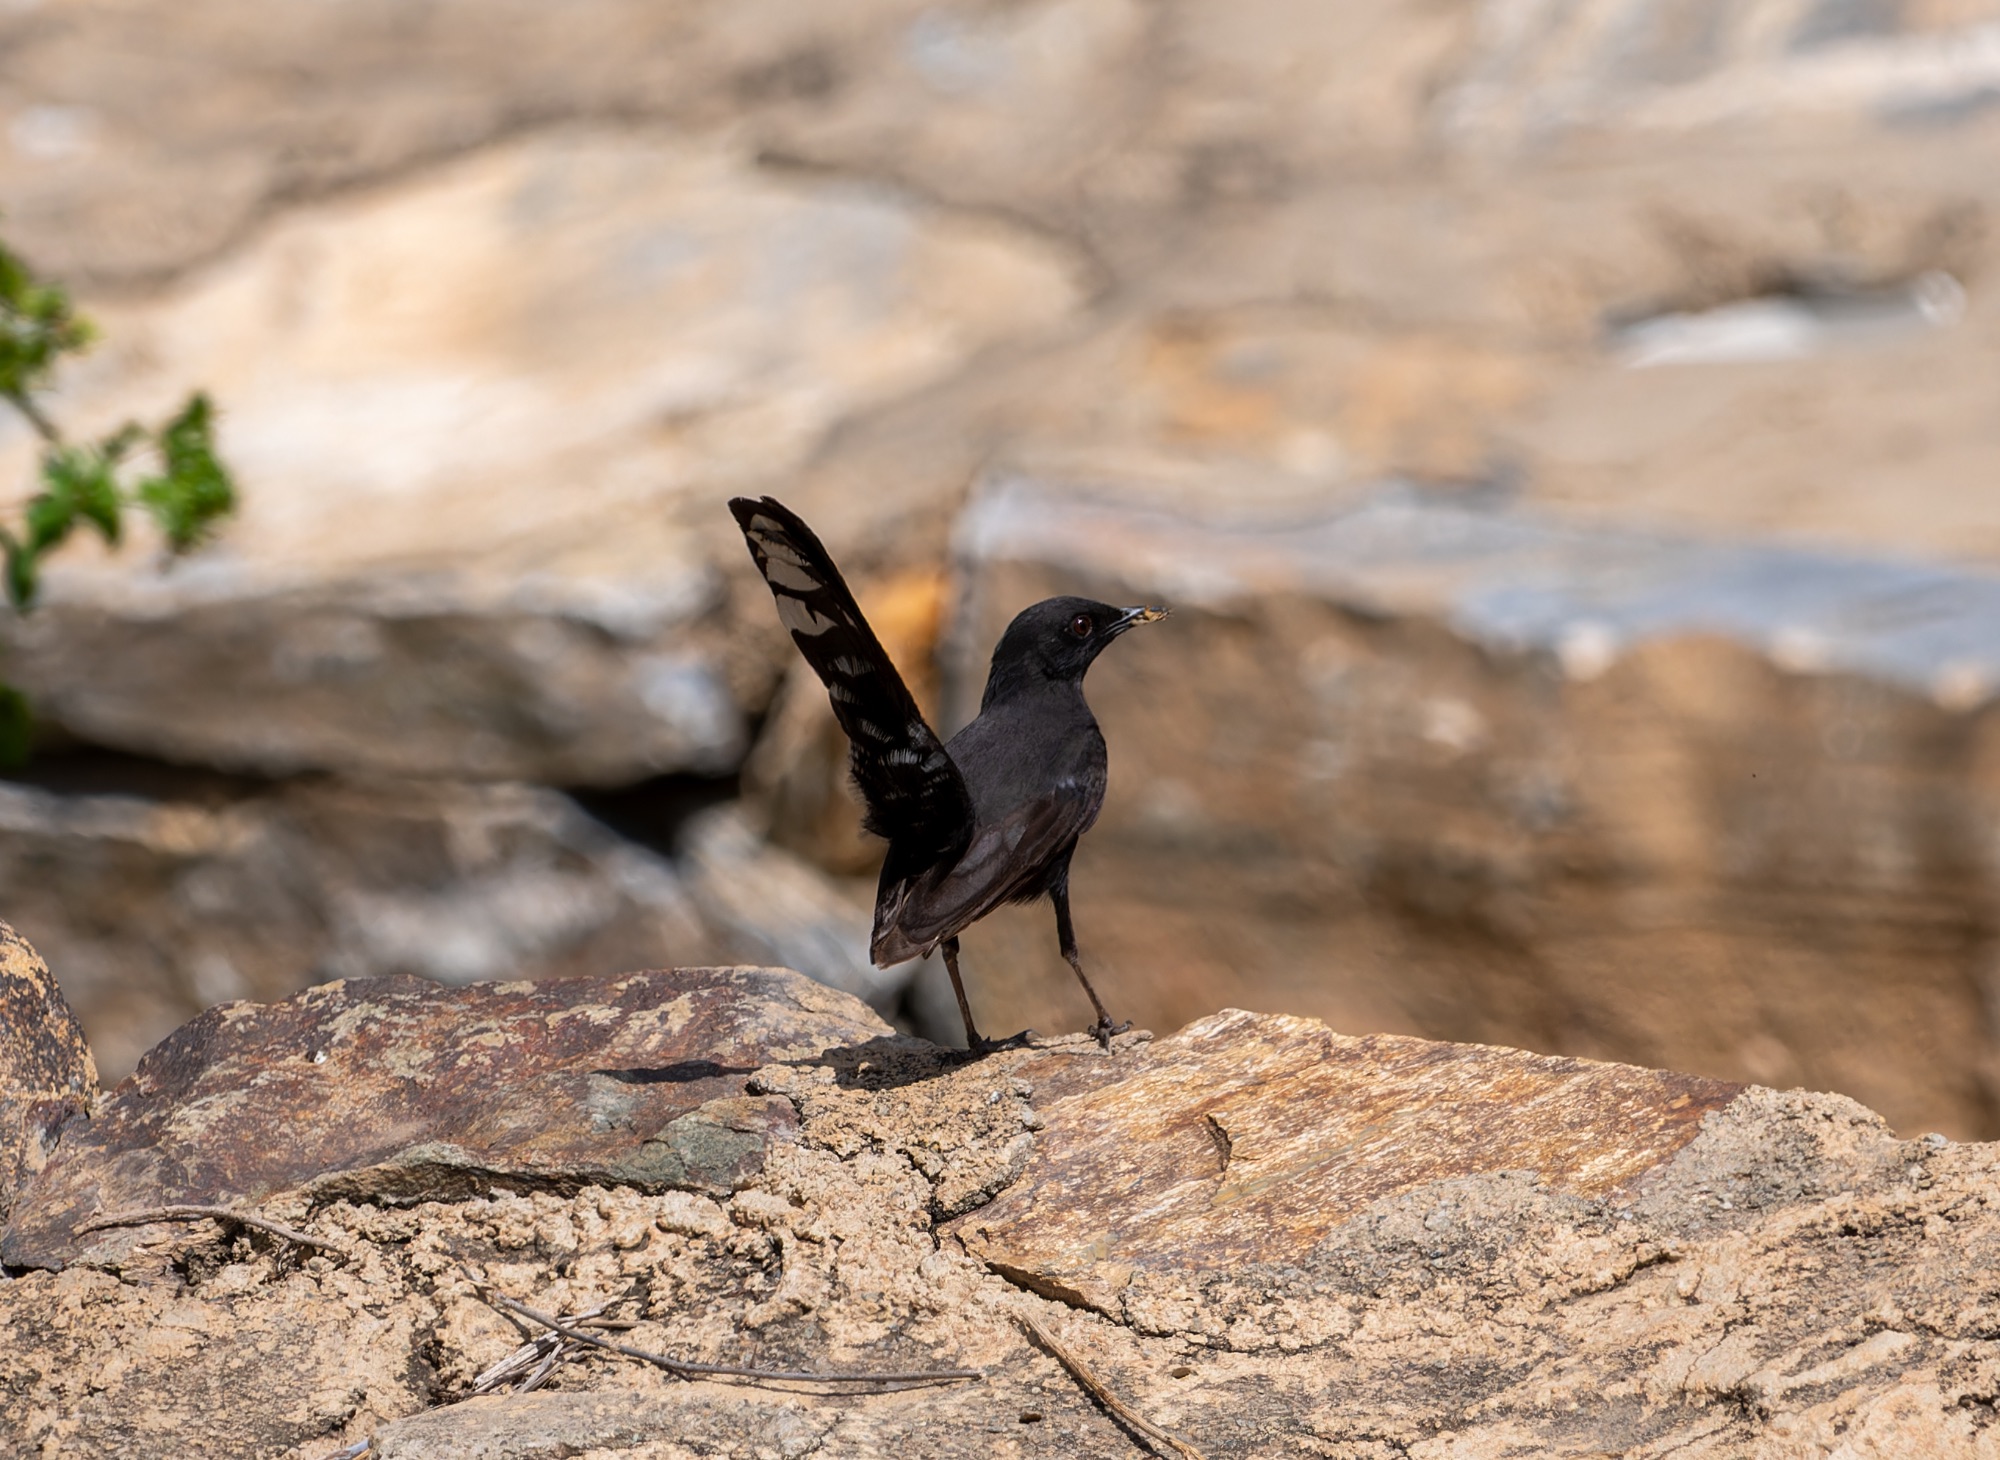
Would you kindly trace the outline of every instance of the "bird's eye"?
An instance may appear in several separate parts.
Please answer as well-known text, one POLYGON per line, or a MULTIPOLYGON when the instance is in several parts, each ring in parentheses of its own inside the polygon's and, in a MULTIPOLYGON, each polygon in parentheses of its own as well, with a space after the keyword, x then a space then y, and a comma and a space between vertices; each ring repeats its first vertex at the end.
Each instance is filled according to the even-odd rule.
POLYGON ((1069 622, 1068 629, 1073 637, 1080 639, 1089 638, 1094 626, 1092 617, 1087 614, 1078 614, 1069 622))

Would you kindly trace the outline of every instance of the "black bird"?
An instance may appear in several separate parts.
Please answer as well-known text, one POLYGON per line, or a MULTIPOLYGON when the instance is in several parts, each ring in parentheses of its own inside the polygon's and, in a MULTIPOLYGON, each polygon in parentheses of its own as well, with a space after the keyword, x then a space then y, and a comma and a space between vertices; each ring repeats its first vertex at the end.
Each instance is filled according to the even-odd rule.
POLYGON ((975 1027, 958 968, 958 934, 1001 904, 1051 897, 1060 948, 1097 1010, 1094 1034, 1106 1048, 1117 1029, 1083 970, 1071 921, 1067 880, 1074 847, 1098 816, 1106 792, 1106 745, 1080 687, 1086 671, 1104 647, 1129 628, 1167 616, 1161 607, 1120 608, 1076 596, 1047 599, 1017 614, 995 649, 979 716, 941 746, 818 538, 797 515, 769 496, 729 503, 798 649, 828 688, 834 714, 850 740, 850 766, 866 806, 865 827, 890 843, 878 888, 870 950, 874 964, 884 968, 942 948, 971 1049, 991 1048, 975 1027))

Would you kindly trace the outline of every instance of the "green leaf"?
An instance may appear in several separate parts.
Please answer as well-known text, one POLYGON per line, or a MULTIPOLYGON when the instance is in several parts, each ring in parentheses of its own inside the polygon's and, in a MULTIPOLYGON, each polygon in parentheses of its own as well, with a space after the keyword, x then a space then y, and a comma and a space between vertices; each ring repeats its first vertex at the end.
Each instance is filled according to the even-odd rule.
MULTIPOLYGON (((237 505, 233 482, 214 451, 213 409, 206 395, 192 395, 180 412, 152 435, 133 423, 93 444, 73 445, 39 407, 34 395, 46 386, 60 357, 86 348, 95 333, 61 286, 40 281, 17 254, 0 244, 0 398, 23 414, 47 444, 41 460, 41 489, 24 505, 18 531, 0 522, 0 574, 9 603, 27 613, 38 595, 41 560, 81 526, 93 526, 109 545, 119 545, 125 506, 139 504, 157 521, 173 553, 183 553, 200 544, 237 505), (143 478, 129 496, 120 488, 119 473, 133 447, 148 443, 158 456, 158 473, 143 478)), ((0 682, 0 751, 12 716, 25 726, 25 702, 0 682)))
POLYGON ((4 569, 7 595, 15 610, 25 613, 32 607, 38 588, 38 554, 32 552, 11 533, 0 532, 0 553, 4 553, 4 569))
POLYGON ((235 510, 236 498, 233 482, 214 452, 212 404, 204 393, 193 394, 182 411, 161 430, 157 441, 164 472, 140 483, 135 495, 159 524, 173 552, 183 554, 210 536, 217 522, 235 510))
POLYGON ((51 462, 44 460, 45 481, 50 487, 29 500, 24 511, 24 523, 27 536, 23 551, 27 556, 37 556, 61 543, 73 528, 77 514, 74 496, 62 486, 59 478, 52 480, 49 471, 51 462))
POLYGON ((19 401, 46 384, 54 366, 62 356, 85 349, 95 333, 87 320, 75 313, 68 294, 59 286, 38 281, 20 258, 0 244, 0 394, 19 401))
POLYGON ((27 504, 26 515, 30 548, 39 553, 55 546, 81 521, 93 524, 108 543, 117 545, 121 537, 121 499, 114 473, 118 456, 124 449, 121 433, 100 446, 62 446, 45 453, 42 464, 44 491, 27 504))

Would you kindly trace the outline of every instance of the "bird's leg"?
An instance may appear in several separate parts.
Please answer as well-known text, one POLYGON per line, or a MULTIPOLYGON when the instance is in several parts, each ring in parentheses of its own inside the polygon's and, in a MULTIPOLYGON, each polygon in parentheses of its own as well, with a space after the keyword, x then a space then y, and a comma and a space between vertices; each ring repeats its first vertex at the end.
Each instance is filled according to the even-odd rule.
POLYGON ((975 1053, 983 1051, 988 1043, 975 1026, 958 967, 959 940, 954 936, 943 940, 941 947, 946 965, 964 1025, 969 1050, 975 1053))
POLYGON ((1115 1024, 1084 972, 1073 928, 1069 906, 1067 869, 1051 888, 1061 952, 1072 968, 1089 998, 1098 1016, 1093 1032, 1101 1046, 1108 1049, 1113 1035, 1130 1028, 1130 1024, 1115 1024))

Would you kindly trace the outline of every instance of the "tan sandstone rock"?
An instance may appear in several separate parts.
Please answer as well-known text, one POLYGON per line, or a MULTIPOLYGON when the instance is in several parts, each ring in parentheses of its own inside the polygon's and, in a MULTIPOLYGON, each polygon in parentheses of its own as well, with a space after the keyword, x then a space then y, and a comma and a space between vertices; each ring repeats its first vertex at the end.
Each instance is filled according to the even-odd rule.
MULTIPOLYGON (((1083 1038, 973 1060, 877 1032, 860 1005, 776 970, 461 990, 437 999, 541 1012, 489 1106, 535 1122, 573 1123, 592 1040, 613 1052, 621 1021, 576 1029, 642 986, 657 997, 682 980, 701 1011, 670 1053, 698 1087, 787 1109, 733 1192, 586 1184, 644 1141, 646 1122, 598 1126, 580 1163, 561 1138, 495 1190, 454 1190, 271 1196, 267 1210, 339 1246, 316 1252, 206 1224, 141 1228, 0 1283, 0 1425, 24 1452, 86 1457, 194 1452, 314 1460, 355 1443, 399 1460, 580 1455, 655 1460, 731 1455, 1115 1457, 1140 1449, 1019 1326, 1032 1317, 1126 1403, 1216 1460, 1489 1456, 1971 1457, 1995 1454, 2000 1378, 1992 1273, 2000 1246, 1994 1147, 1899 1141, 1854 1102, 1492 1049, 1337 1035, 1309 1020, 1228 1012, 1158 1042, 1126 1036, 1107 1054, 1083 1038), (544 1389, 467 1398, 479 1372, 515 1351, 526 1335, 479 1300, 475 1277, 548 1312, 615 1306, 619 1342, 693 1361, 821 1371, 972 1367, 984 1378, 873 1394, 685 1379, 598 1354, 558 1364, 544 1389), (740 1074, 755 1058, 735 1022, 780 1059, 740 1074)), ((285 1032, 340 989, 241 1014, 233 1101, 221 1061, 185 1102, 129 1084, 106 1107, 150 1108, 187 1157, 222 1129, 253 1130, 259 1074, 296 1057, 285 1032)), ((423 1072, 469 1071, 509 1024, 434 1020, 401 1052, 423 1072)), ((399 1099, 357 1043, 347 1082, 399 1099)), ((648 1099, 684 1100, 670 1079, 644 1087, 648 1099)), ((635 1003, 623 1017, 663 1030, 635 1003)))
POLYGON ((729 490, 782 486, 816 520, 864 537, 870 570, 927 564, 967 479, 996 458, 1123 463, 1159 480, 1201 465, 1219 496, 1246 471, 1326 492, 1385 474, 1506 483, 1567 512, 1993 560, 2000 538, 1979 494, 1960 490, 1994 459, 1978 363, 1992 352, 1993 178, 1963 162, 1991 142, 1982 6, 1758 2, 1697 22, 1646 4, 1628 25, 1555 7, 1256 4, 1219 22, 1192 6, 1086 0, 707 11, 600 0, 557 25, 529 9, 439 4, 415 30, 373 2, 295 25, 227 0, 161 18, 97 1, 3 20, 15 77, 0 177, 38 263, 104 281, 105 350, 71 377, 61 407, 84 427, 214 387, 248 504, 220 555, 148 588, 76 565, 52 579, 50 613, 14 648, 53 719, 89 739, 189 761, 610 784, 666 769, 733 769, 784 646, 721 621, 739 558, 714 509, 729 490), (1959 302, 1782 351, 1683 369, 1628 370, 1622 327, 1644 316, 1775 300, 1881 300, 1929 278, 1959 302))
MULTIPOLYGON (((156 413, 196 382, 225 402, 220 444, 241 482, 244 508, 217 546, 164 577, 75 556, 50 571, 40 611, 2 624, 11 679, 72 736, 168 759, 276 774, 304 769, 570 785, 625 784, 667 771, 725 772, 744 754, 744 716, 769 695, 770 670, 723 614, 721 498, 793 471, 842 417, 923 387, 999 341, 1061 325, 1081 298, 1075 261, 1061 246, 996 221, 951 215, 885 188, 769 171, 728 140, 673 144, 584 131, 553 133, 455 162, 438 175, 295 214, 154 301, 97 310, 109 343, 69 375, 52 409, 81 432, 156 413)), ((24 427, 0 437, 0 478, 26 480, 32 441, 24 427)))
POLYGON ((1374 1203, 1446 1180, 1523 1172, 1554 1193, 1599 1200, 1635 1189, 1697 1137, 1707 1116, 1732 1104, 1743 1087, 1607 1064, 1545 1058, 1481 1046, 1448 1046, 1393 1036, 1343 1039, 1312 1020, 1229 1011, 1195 1023, 1118 1066, 1115 1084, 1096 1085, 1097 1068, 1058 1056, 1023 1075, 1036 1085, 1046 1129, 1023 1179, 956 1229, 969 1252, 1023 1285, 1073 1304, 1115 1313, 1128 1285, 1169 1275, 1305 1261, 1327 1236, 1374 1203))

